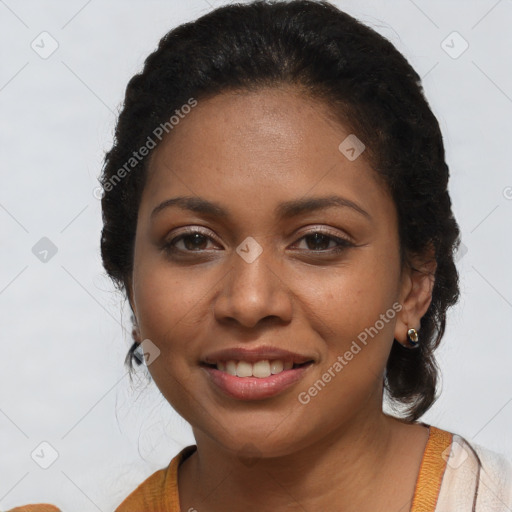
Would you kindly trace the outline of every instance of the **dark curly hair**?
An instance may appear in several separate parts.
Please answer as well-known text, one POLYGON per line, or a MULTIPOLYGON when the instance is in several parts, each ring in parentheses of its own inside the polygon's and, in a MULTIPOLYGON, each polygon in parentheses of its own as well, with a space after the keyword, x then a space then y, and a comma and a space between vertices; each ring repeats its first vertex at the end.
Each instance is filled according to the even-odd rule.
MULTIPOLYGON (((101 252, 104 267, 119 289, 126 294, 131 277, 137 215, 146 174, 147 155, 133 163, 134 152, 148 144, 149 136, 193 97, 198 101, 228 90, 256 90, 261 87, 294 85, 311 97, 324 101, 339 121, 357 134, 367 147, 365 155, 393 199, 398 212, 401 263, 412 266, 413 256, 435 254, 436 268, 431 304, 421 320, 420 347, 410 351, 395 340, 387 362, 384 386, 394 404, 405 407, 404 420, 415 421, 429 409, 437 398, 438 368, 433 354, 445 332, 446 312, 459 298, 458 273, 453 260, 460 241, 460 232, 451 210, 451 201, 447 189, 449 174, 439 125, 424 96, 420 78, 401 53, 385 38, 328 2, 311 0, 257 1, 220 7, 197 19, 173 29, 162 38, 156 50, 147 57, 142 71, 129 81, 116 128, 113 146, 107 153, 100 181, 103 188, 101 252), (134 170, 125 166, 131 160, 134 170)), ((126 359, 130 370, 140 340, 135 337, 126 359)))

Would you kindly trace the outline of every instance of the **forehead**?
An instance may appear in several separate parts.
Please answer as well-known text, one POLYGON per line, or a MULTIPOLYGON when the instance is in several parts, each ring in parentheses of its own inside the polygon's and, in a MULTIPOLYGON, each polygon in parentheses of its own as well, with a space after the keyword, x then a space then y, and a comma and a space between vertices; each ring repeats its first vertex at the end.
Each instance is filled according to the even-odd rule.
POLYGON ((194 157, 214 158, 221 162, 225 156, 232 165, 233 153, 237 153, 239 162, 250 159, 257 155, 266 155, 266 161, 286 151, 289 157, 292 150, 305 164, 317 155, 313 154, 324 152, 329 148, 336 151, 340 140, 350 133, 350 129, 334 121, 333 110, 324 102, 307 96, 296 87, 290 86, 263 88, 253 91, 228 91, 203 100, 199 99, 198 104, 192 111, 181 119, 154 153, 152 161, 158 160, 161 155, 167 160, 171 157, 178 158, 181 153, 194 149, 194 157))
POLYGON ((275 201, 285 191, 289 198, 338 192, 373 203, 386 194, 362 152, 358 158, 350 159, 340 148, 348 138, 354 137, 349 128, 336 121, 328 103, 308 97, 293 87, 259 89, 255 91, 230 91, 198 102, 192 111, 183 117, 152 154, 148 166, 148 177, 143 197, 152 204, 174 194, 215 198, 220 197, 227 202, 265 205, 275 201))

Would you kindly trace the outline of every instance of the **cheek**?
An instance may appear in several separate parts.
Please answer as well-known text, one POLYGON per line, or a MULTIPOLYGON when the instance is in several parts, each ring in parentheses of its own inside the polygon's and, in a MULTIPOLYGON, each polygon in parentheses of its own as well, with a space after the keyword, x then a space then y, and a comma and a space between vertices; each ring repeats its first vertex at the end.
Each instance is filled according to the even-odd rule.
POLYGON ((392 306, 398 295, 398 266, 394 260, 388 261, 369 247, 365 254, 353 259, 348 267, 332 270, 320 279, 309 280, 302 276, 303 289, 302 296, 307 298, 310 305, 318 315, 322 317, 326 326, 330 326, 333 333, 353 332, 360 331, 371 325, 392 306), (303 284, 312 281, 309 288, 303 284))
POLYGON ((198 351, 196 346, 202 337, 201 324, 204 320, 204 312, 200 314, 203 304, 205 292, 204 279, 193 279, 193 273, 173 269, 155 258, 141 259, 134 269, 134 299, 142 339, 149 339, 159 348, 159 354, 149 366, 149 370, 156 385, 176 411, 186 417, 190 416, 190 395, 195 385, 189 369, 195 365, 198 351))
POLYGON ((317 315, 317 327, 326 343, 326 357, 322 364, 326 368, 331 367, 340 355, 343 359, 343 379, 349 379, 351 386, 363 386, 381 375, 385 367, 393 339, 397 313, 401 308, 398 300, 399 259, 390 246, 389 252, 368 247, 361 251, 358 258, 353 259, 350 266, 332 271, 329 278, 325 277, 320 281, 316 281, 315 290, 304 291, 303 297, 307 297, 309 309, 317 315))
POLYGON ((187 273, 180 269, 172 268, 162 255, 157 251, 141 243, 136 243, 134 260, 133 283, 133 297, 142 339, 149 339, 158 346, 162 353, 174 350, 177 343, 186 341, 183 337, 184 325, 186 325, 190 314, 201 300, 203 287, 193 279, 193 272, 187 273), (172 343, 167 342, 172 339, 172 343))
POLYGON ((153 340, 159 345, 161 349, 168 345, 167 338, 177 342, 183 337, 178 335, 183 332, 193 315, 194 307, 200 307, 201 298, 204 294, 204 287, 190 278, 180 279, 180 272, 170 272, 157 266, 151 267, 147 266, 135 276, 134 297, 142 336, 153 340))

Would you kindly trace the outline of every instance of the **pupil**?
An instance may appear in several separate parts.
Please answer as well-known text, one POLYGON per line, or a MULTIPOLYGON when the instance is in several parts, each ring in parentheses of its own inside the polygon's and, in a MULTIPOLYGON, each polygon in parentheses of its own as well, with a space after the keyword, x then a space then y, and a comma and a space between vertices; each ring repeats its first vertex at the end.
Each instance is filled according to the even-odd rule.
MULTIPOLYGON (((312 235, 308 235, 309 238, 314 240, 313 246, 314 244, 314 248, 325 249, 328 247, 329 243, 329 237, 321 233, 316 233, 312 235), (319 242, 322 247, 318 247, 317 242, 319 242), (324 242, 322 245, 322 241, 324 242), (324 243, 327 242, 327 244, 324 243)), ((308 248, 311 248, 311 246, 308 242, 308 248)))
POLYGON ((195 234, 189 235, 184 239, 185 245, 189 250, 198 248, 201 249, 201 245, 204 244, 204 236, 200 234, 196 233, 195 234), (187 243, 191 241, 192 239, 192 243, 187 243))

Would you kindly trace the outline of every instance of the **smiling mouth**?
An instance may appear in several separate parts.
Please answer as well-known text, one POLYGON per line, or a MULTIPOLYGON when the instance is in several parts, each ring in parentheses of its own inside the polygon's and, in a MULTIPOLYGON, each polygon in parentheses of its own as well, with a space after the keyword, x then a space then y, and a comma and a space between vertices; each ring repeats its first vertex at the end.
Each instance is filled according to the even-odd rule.
POLYGON ((313 363, 312 360, 301 363, 295 363, 278 359, 270 360, 266 359, 253 363, 241 360, 235 360, 219 361, 215 363, 209 363, 203 362, 200 366, 218 370, 223 373, 242 378, 252 377, 261 378, 266 378, 272 375, 276 375, 288 370, 293 370, 307 366, 313 363))

